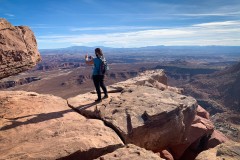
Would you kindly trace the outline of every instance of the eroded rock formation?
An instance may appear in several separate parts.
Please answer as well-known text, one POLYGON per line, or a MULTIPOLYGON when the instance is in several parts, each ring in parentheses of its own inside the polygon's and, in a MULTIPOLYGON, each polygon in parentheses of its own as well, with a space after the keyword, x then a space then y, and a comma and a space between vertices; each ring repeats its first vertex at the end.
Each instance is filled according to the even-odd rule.
POLYGON ((148 151, 144 149, 139 147, 132 144, 127 144, 126 147, 118 149, 115 151, 111 153, 105 155, 98 158, 96 159, 99 160, 114 160, 112 159, 118 160, 122 159, 122 160, 126 159, 125 160, 129 159, 134 160, 165 160, 161 158, 160 157, 160 156, 150 151, 148 151))
POLYGON ((4 19, 0 18, 0 79, 15 74, 25 71, 36 65, 36 63, 40 61, 41 60, 40 55, 37 48, 37 43, 35 37, 33 33, 29 28, 30 27, 23 26, 19 26, 15 27, 13 26, 8 22, 4 19))
MULTIPOLYGON (((105 101, 101 104, 90 107, 85 110, 80 109, 82 114, 91 118, 97 118, 102 120, 118 132, 124 140, 125 143, 131 143, 150 150, 158 150, 167 146, 173 145, 184 141, 186 137, 186 133, 194 117, 197 105, 196 101, 192 98, 176 94, 176 93, 167 91, 163 92, 155 88, 143 86, 133 86, 124 89, 121 93, 111 98, 110 101, 105 101)), ((77 96, 76 98, 79 102, 83 102, 86 96, 87 95, 77 96)), ((72 104, 71 99, 68 100, 69 104, 72 104)), ((82 104, 80 104, 74 107, 78 108, 82 104)))
POLYGON ((102 155, 113 151, 118 148, 124 146, 121 140, 113 130, 105 126, 103 122, 99 120, 87 119, 70 109, 67 104, 66 100, 61 98, 49 95, 41 95, 33 92, 13 91, 0 91, 0 122, 1 126, 0 131, 0 159, 56 159, 60 158, 65 159, 79 159, 90 160, 98 157, 102 155))
POLYGON ((96 95, 92 92, 80 95, 66 100, 50 95, 42 95, 30 92, 0 92, 0 101, 1 133, 0 156, 4 158, 15 159, 22 158, 26 159, 35 158, 55 159, 59 158, 64 159, 91 159, 99 157, 108 159, 115 155, 119 156, 124 153, 128 154, 139 159, 144 159, 146 155, 155 157, 156 155, 144 150, 151 150, 164 158, 168 157, 176 159, 183 159, 187 157, 190 160, 195 158, 199 152, 227 141, 224 136, 219 136, 218 132, 214 132, 214 127, 209 119, 209 115, 204 109, 199 106, 194 98, 179 94, 177 88, 174 89, 177 93, 170 90, 166 83, 159 88, 154 85, 166 79, 163 70, 155 70, 157 71, 146 72, 138 77, 109 86, 109 98, 104 100, 100 103, 95 103, 96 95), (133 144, 138 147, 128 147, 123 148, 123 143, 128 144, 133 144), (135 150, 140 153, 140 157, 135 154, 135 150), (111 155, 102 156, 107 153, 111 155), (141 147, 140 152, 137 148, 141 147), (119 148, 120 150, 114 151, 119 148))
POLYGON ((224 143, 215 147, 215 148, 210 149, 199 154, 196 158, 196 160, 239 160, 240 158, 240 143, 232 142, 227 142, 229 143, 224 143))
MULTIPOLYGON (((179 94, 181 90, 180 89, 167 86, 167 79, 162 69, 153 71, 148 71, 136 77, 123 82, 117 83, 108 87, 109 92, 111 92, 109 99, 104 100, 98 104, 92 103, 96 97, 95 92, 84 94, 68 99, 68 104, 74 109, 83 115, 89 118, 96 118, 104 121, 109 126, 114 129, 123 140, 127 144, 131 143, 146 149, 156 152, 161 152, 165 150, 171 153, 175 159, 185 159, 186 157, 190 160, 195 158, 200 152, 208 148, 213 133, 215 133, 213 124, 209 119, 209 113, 200 106, 199 106, 194 98, 179 94)), ((217 142, 210 147, 213 147, 228 140, 226 137, 216 141, 217 142)))

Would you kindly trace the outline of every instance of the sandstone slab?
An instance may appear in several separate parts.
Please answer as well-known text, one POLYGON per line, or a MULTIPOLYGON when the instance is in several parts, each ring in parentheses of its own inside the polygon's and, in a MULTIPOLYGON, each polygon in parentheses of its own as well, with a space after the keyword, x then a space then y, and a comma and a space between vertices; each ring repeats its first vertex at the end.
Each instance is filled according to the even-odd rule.
POLYGON ((88 117, 97 118, 102 120, 109 126, 115 130, 125 143, 131 143, 149 150, 157 151, 162 149, 167 146, 175 145, 186 140, 186 135, 193 120, 196 112, 197 103, 195 99, 166 90, 162 91, 153 87, 143 86, 139 86, 131 84, 131 85, 125 87, 120 93, 110 94, 110 98, 102 101, 101 103, 95 104, 93 101, 93 94, 89 93, 68 99, 68 104, 79 111, 82 114, 88 117))
POLYGON ((196 160, 239 160, 240 158, 240 143, 234 142, 229 142, 218 145, 214 148, 210 149, 200 153, 196 158, 196 160))
POLYGON ((215 129, 211 135, 210 139, 208 141, 206 149, 207 147, 207 149, 212 148, 213 148, 218 145, 226 142, 230 141, 224 134, 217 130, 216 131, 215 129))
POLYGON ((197 115, 196 115, 194 120, 191 125, 190 129, 186 137, 186 141, 183 143, 172 147, 171 149, 172 153, 176 160, 177 159, 183 159, 188 158, 186 159, 191 160, 195 158, 199 152, 203 151, 206 147, 207 146, 209 137, 210 137, 214 130, 214 126, 212 122, 209 120, 204 118, 197 115), (191 158, 189 157, 191 154, 191 158))
POLYGON ((16 74, 20 72, 25 71, 36 65, 36 63, 40 61, 41 60, 39 52, 37 48, 37 44, 36 39, 33 33, 30 29, 29 27, 23 26, 14 27, 8 22, 4 19, 0 18, 0 79, 3 78, 16 74))
POLYGON ((113 151, 118 148, 124 146, 121 140, 113 130, 108 127, 106 127, 102 121, 93 119, 87 119, 70 109, 67 104, 66 100, 61 98, 49 95, 43 95, 31 92, 15 91, 1 91, 0 96, 0 159, 84 159, 84 160, 97 158, 102 155, 113 151))
POLYGON ((197 111, 197 115, 201 117, 206 119, 210 119, 210 114, 203 108, 199 105, 198 104, 197 111))
POLYGON ((214 126, 209 117, 209 113, 204 109, 200 106, 198 105, 196 112, 197 112, 195 117, 192 123, 185 142, 181 144, 171 147, 171 153, 174 155, 175 159, 186 159, 186 158, 190 160, 195 159, 195 158, 198 154, 199 153, 210 148, 212 148, 222 143, 229 141, 222 133, 216 130, 214 130, 214 126))
POLYGON ((167 90, 178 93, 182 93, 183 91, 183 89, 174 87, 168 86, 167 81, 167 77, 164 71, 165 70, 159 69, 155 70, 149 70, 139 74, 138 76, 127 80, 122 82, 120 82, 110 86, 109 87, 110 92, 119 91, 123 90, 125 87, 129 87, 133 85, 142 86, 146 86, 156 88, 163 91, 163 90, 167 90))
POLYGON ((105 155, 98 158, 96 159, 99 160, 121 160, 119 159, 126 160, 165 160, 161 158, 156 154, 150 151, 148 151, 144 149, 139 147, 132 144, 128 144, 126 147, 118 149, 115 151, 111 153, 105 155))

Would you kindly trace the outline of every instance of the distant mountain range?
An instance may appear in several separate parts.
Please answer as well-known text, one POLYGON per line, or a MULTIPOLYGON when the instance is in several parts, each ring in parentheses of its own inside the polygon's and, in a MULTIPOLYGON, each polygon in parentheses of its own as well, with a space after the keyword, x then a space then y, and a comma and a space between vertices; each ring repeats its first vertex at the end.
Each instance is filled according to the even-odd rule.
MULTIPOLYGON (((146 52, 151 52, 155 53, 157 52, 163 54, 203 54, 201 55, 208 54, 231 54, 229 55, 239 54, 240 56, 240 46, 151 46, 135 48, 115 48, 100 46, 96 46, 102 48, 103 52, 107 54, 122 53, 120 54, 133 53, 137 53, 135 52, 142 54, 142 53, 146 54, 146 52)), ((72 46, 72 47, 53 49, 40 49, 41 54, 53 54, 72 53, 70 54, 79 53, 87 53, 85 52, 93 53, 96 47, 78 46, 72 46)))

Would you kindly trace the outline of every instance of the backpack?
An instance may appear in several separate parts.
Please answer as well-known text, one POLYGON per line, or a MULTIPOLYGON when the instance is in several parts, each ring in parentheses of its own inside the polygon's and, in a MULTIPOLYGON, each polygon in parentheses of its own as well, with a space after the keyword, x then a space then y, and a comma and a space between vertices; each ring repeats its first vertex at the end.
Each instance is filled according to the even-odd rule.
POLYGON ((101 58, 99 58, 101 62, 100 64, 99 71, 99 75, 104 75, 109 69, 109 67, 108 67, 106 59, 103 57, 101 58))

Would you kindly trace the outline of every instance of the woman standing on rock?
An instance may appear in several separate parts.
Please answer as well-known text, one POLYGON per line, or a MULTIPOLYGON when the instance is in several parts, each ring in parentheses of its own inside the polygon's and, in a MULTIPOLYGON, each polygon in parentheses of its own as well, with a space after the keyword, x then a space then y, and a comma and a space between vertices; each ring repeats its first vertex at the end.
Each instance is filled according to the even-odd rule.
POLYGON ((105 58, 104 57, 101 49, 100 48, 96 48, 95 51, 96 58, 94 58, 91 56, 85 55, 85 60, 86 64, 91 65, 93 65, 93 68, 92 77, 94 84, 98 97, 99 98, 94 101, 99 102, 101 102, 102 98, 101 97, 101 92, 100 87, 101 87, 104 93, 104 95, 103 99, 108 98, 108 93, 106 87, 104 83, 104 75, 105 71, 106 70, 102 71, 102 64, 106 62, 105 58))

